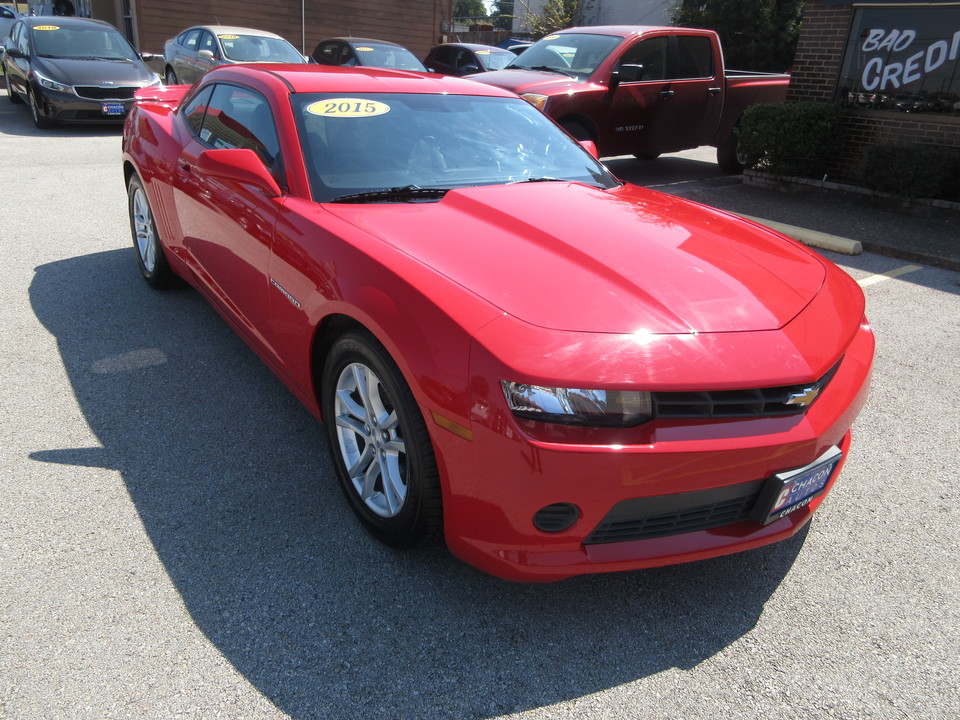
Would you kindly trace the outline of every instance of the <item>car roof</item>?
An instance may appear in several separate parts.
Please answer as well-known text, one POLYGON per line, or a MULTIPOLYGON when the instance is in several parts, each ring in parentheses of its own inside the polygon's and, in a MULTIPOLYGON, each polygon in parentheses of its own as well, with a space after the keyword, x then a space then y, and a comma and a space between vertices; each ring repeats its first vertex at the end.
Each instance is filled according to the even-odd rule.
POLYGON ((275 85, 281 82, 289 93, 383 93, 448 94, 516 98, 514 93, 494 86, 463 79, 425 73, 364 66, 354 67, 329 66, 309 64, 222 65, 210 71, 204 76, 207 81, 259 81, 275 85))
POLYGON ((116 27, 109 23, 104 21, 93 19, 68 16, 21 16, 21 20, 29 27, 44 26, 55 25, 62 28, 71 28, 89 26, 105 27, 119 32, 116 27))
POLYGON ((177 34, 179 35, 188 30, 197 29, 202 29, 207 30, 216 35, 227 35, 231 34, 278 38, 283 39, 281 36, 271 32, 253 28, 223 25, 197 25, 189 28, 177 34))
POLYGON ((337 37, 330 37, 320 41, 319 45, 331 41, 338 41, 350 44, 364 43, 367 44, 377 44, 398 47, 405 49, 404 46, 389 41, 371 38, 344 36, 337 37))
POLYGON ((477 50, 488 50, 502 52, 510 52, 507 50, 500 47, 490 45, 473 43, 461 43, 456 42, 452 43, 442 43, 436 47, 447 47, 451 46, 456 47, 461 47, 476 51, 477 50))

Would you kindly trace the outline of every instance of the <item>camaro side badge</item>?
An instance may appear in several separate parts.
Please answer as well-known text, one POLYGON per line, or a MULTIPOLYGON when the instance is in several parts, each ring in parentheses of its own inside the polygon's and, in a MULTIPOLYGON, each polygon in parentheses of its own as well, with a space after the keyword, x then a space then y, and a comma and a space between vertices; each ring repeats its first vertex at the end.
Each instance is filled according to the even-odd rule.
POLYGON ((820 388, 815 386, 811 386, 798 393, 791 394, 785 403, 786 405, 809 406, 816 398, 819 394, 820 388))
POLYGON ((284 288, 278 283, 275 279, 271 278, 270 283, 275 287, 297 308, 301 308, 301 303, 284 288))

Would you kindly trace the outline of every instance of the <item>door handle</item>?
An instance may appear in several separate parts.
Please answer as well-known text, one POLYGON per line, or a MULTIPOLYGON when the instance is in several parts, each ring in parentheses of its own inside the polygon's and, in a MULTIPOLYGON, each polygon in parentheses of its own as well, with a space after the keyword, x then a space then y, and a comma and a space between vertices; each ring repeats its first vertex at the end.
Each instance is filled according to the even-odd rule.
POLYGON ((662 98, 667 98, 675 96, 675 92, 671 90, 662 90, 658 95, 662 98))
POLYGON ((708 89, 708 93, 712 95, 716 95, 721 93, 721 88, 717 87, 711 87, 709 88, 708 89))

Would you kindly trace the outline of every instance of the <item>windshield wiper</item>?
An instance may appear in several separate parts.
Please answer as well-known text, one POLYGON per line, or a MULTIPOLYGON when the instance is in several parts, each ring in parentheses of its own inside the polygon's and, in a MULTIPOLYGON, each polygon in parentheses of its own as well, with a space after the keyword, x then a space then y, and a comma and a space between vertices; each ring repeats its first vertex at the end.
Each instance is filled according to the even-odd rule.
POLYGON ((574 78, 578 77, 577 73, 546 65, 539 65, 523 68, 526 69, 539 71, 554 72, 552 73, 562 74, 568 77, 574 78))
POLYGON ((396 187, 343 195, 335 198, 328 202, 341 203, 389 202, 414 202, 418 201, 440 199, 448 192, 449 188, 425 188, 415 185, 410 185, 402 187, 396 187))
POLYGON ((506 184, 534 183, 545 182, 570 182, 567 180, 551 176, 540 176, 538 177, 528 177, 510 181, 506 184))

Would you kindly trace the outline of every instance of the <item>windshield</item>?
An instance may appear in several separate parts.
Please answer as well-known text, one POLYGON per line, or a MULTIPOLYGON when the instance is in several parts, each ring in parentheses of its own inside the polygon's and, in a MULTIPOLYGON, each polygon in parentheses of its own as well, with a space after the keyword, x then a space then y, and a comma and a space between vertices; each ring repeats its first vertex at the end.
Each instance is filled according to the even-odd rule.
POLYGON ((223 50, 224 57, 235 62, 264 62, 287 63, 304 63, 305 59, 296 49, 285 40, 279 38, 249 35, 224 34, 218 36, 223 50))
POLYGON ((371 43, 360 44, 353 47, 359 65, 377 67, 392 69, 416 71, 426 71, 424 65, 408 50, 401 47, 371 43))
POLYGON ((487 70, 501 70, 517 57, 513 53, 505 50, 477 50, 476 54, 487 70))
POLYGON ((547 70, 578 77, 589 77, 597 68, 624 39, 620 37, 591 34, 565 33, 545 37, 525 50, 521 55, 517 56, 509 66, 511 68, 547 70))
MULTIPOLYGON (((603 166, 538 110, 519 98, 380 93, 349 95, 313 94, 292 96, 315 201, 329 202, 345 196, 388 189, 420 190, 437 188, 446 189, 529 181, 573 181, 607 189, 620 184, 603 166)), ((419 199, 437 199, 436 194, 431 198, 418 191, 419 199)))
POLYGON ((136 53, 124 37, 116 30, 100 26, 84 27, 60 27, 54 21, 49 24, 34 26, 33 31, 34 47, 36 54, 43 57, 77 59, 134 60, 140 59, 136 53))

